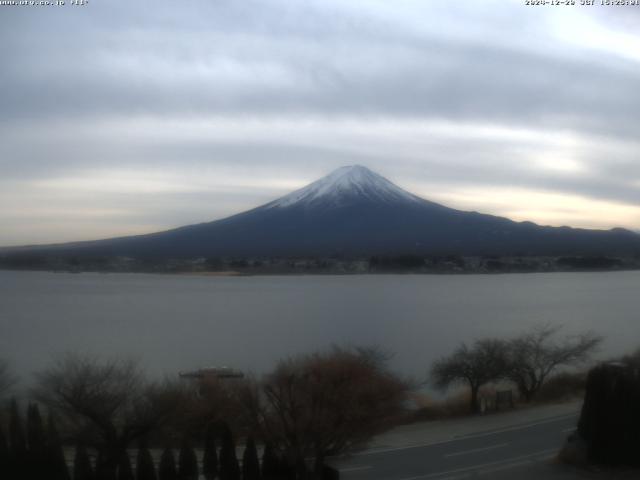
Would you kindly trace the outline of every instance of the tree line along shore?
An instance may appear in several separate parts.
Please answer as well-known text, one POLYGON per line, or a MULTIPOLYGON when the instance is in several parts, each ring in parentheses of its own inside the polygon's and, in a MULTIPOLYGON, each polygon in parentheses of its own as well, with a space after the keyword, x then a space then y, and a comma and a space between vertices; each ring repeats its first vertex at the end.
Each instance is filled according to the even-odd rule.
POLYGON ((545 256, 509 255, 460 256, 451 254, 435 255, 375 255, 363 257, 354 257, 337 254, 327 257, 208 257, 192 258, 116 257, 67 255, 43 255, 24 252, 0 254, 0 269, 70 272, 133 272, 156 273, 189 273, 217 275, 325 274, 421 273, 428 274, 519 273, 583 271, 615 271, 640 269, 640 256, 582 255, 545 256))

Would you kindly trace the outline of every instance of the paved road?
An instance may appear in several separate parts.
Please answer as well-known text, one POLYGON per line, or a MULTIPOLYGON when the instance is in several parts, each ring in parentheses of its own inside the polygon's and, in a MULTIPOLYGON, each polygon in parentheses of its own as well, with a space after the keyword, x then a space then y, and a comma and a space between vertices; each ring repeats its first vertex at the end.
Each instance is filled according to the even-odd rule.
MULTIPOLYGON (((341 470, 341 478, 345 480, 441 480, 459 478, 495 478, 499 472, 504 472, 509 469, 516 469, 551 459, 556 454, 570 432, 574 430, 578 415, 573 413, 541 420, 531 423, 511 426, 495 430, 463 436, 447 441, 394 448, 366 451, 336 462, 336 466, 341 470)), ((513 478, 525 479, 517 475, 513 478)))

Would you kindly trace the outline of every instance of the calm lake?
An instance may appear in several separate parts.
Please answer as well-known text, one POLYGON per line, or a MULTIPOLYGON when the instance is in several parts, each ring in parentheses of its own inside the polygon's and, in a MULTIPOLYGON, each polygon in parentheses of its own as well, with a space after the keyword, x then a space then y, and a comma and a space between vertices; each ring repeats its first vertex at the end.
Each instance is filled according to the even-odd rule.
POLYGON ((483 336, 512 336, 538 323, 551 322, 563 324, 568 334, 591 329, 607 337, 600 356, 619 354, 640 347, 640 272, 479 275, 404 275, 215 277, 176 275, 20 272, 0 271, 0 356, 8 358, 26 385, 32 372, 45 366, 54 353, 73 350, 137 357, 151 373, 174 375, 181 370, 213 365, 225 365, 259 373, 269 370, 279 358, 339 344, 379 345, 396 354, 391 363, 394 369, 423 380, 432 360, 451 351, 459 343, 483 336))

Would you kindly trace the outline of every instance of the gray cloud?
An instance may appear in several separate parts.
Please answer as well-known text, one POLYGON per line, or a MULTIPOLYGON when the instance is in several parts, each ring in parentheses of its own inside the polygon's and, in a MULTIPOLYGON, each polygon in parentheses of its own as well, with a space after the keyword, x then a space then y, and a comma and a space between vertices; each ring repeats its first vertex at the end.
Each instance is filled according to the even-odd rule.
POLYGON ((483 39, 448 38, 437 32, 417 32, 396 21, 382 20, 363 6, 359 16, 329 3, 326 9, 310 3, 296 8, 276 1, 271 8, 249 2, 199 2, 197 8, 162 8, 158 11, 146 2, 136 6, 105 2, 95 6, 91 22, 59 16, 65 30, 42 14, 32 18, 23 14, 4 35, 4 92, 5 120, 61 115, 92 115, 151 113, 166 116, 177 113, 254 114, 293 113, 407 115, 553 125, 564 128, 586 128, 618 134, 636 134, 631 127, 640 103, 635 92, 640 76, 638 69, 621 60, 587 58, 515 48, 506 36, 504 43, 486 44, 483 39), (26 39, 15 30, 34 32, 35 38, 26 39), (110 14, 100 17, 105 8, 110 14))

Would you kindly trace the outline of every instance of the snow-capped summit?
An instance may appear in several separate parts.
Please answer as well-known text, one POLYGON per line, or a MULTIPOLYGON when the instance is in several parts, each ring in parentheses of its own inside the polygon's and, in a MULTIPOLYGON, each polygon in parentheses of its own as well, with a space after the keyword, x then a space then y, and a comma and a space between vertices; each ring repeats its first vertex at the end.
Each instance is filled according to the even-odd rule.
POLYGON ((603 231, 548 227, 472 212, 459 211, 412 195, 365 167, 356 165, 340 168, 303 188, 267 204, 223 219, 145 235, 44 247, 28 252, 61 255, 147 257, 159 258, 311 256, 351 255, 356 256, 394 254, 449 255, 538 255, 637 254, 640 250, 640 236, 621 229, 603 231))
POLYGON ((361 165, 352 165, 339 168, 324 177, 267 205, 272 208, 279 207, 304 206, 338 206, 351 203, 355 201, 365 201, 389 204, 405 202, 419 202, 423 200, 402 189, 380 175, 361 165))

